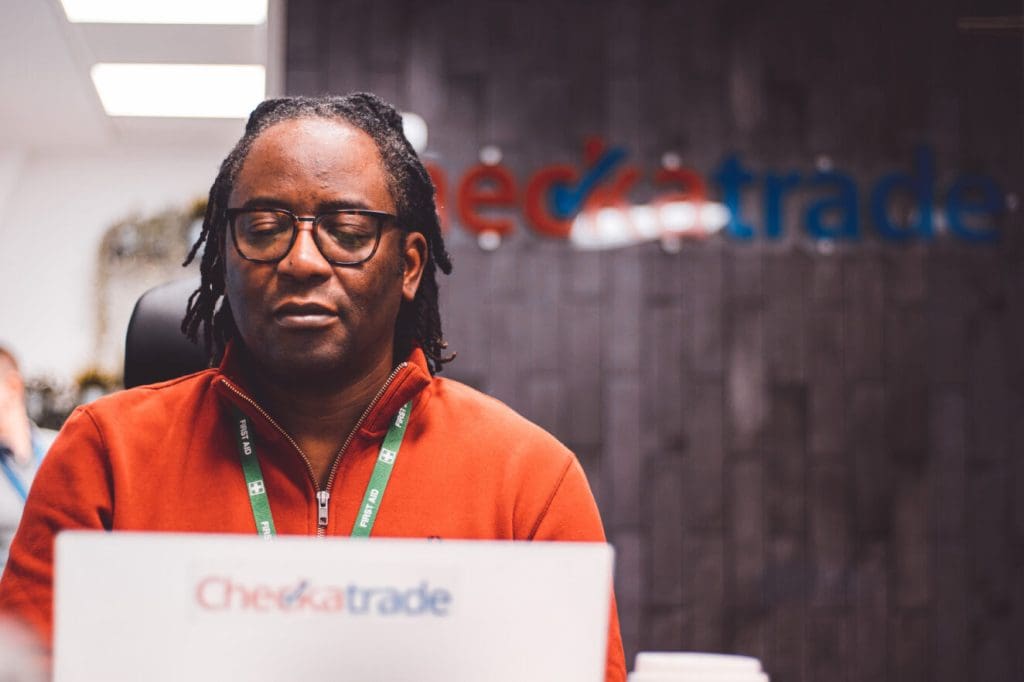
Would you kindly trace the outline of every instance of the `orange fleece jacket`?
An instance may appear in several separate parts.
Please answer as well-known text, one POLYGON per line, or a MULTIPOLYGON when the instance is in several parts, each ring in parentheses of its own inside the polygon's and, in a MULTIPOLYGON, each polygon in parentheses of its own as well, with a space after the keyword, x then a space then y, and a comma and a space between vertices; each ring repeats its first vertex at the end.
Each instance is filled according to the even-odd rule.
MULTIPOLYGON (((62 529, 87 529, 254 533, 254 522, 238 454, 232 410, 237 407, 250 417, 278 534, 316 535, 318 511, 314 478, 294 444, 251 402, 239 360, 230 348, 221 367, 163 383, 120 392, 77 409, 68 420, 38 472, 0 584, 0 609, 29 623, 47 643, 52 639, 53 540, 62 529)), ((457 382, 430 376, 422 353, 416 349, 365 418, 341 458, 330 492, 327 535, 349 535, 389 420, 406 401, 414 400, 409 427, 373 531, 375 537, 573 541, 605 541, 602 525, 587 480, 575 456, 557 440, 498 401, 457 382)), ((607 681, 625 681, 626 673, 618 620, 613 598, 607 655, 607 681)))

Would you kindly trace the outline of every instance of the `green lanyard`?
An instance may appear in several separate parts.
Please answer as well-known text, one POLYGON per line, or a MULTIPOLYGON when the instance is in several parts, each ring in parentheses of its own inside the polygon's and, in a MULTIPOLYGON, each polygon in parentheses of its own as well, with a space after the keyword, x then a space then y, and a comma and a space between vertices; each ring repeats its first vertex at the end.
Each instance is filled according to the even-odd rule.
MULTIPOLYGON (((373 527, 401 445, 405 434, 412 405, 411 400, 399 409, 389 427, 381 447, 357 517, 351 533, 351 537, 369 537, 373 527)), ((251 426, 248 418, 240 411, 236 410, 235 415, 238 427, 238 450, 247 486, 257 533, 266 539, 273 537, 276 532, 261 469, 255 451, 251 436, 251 426)))

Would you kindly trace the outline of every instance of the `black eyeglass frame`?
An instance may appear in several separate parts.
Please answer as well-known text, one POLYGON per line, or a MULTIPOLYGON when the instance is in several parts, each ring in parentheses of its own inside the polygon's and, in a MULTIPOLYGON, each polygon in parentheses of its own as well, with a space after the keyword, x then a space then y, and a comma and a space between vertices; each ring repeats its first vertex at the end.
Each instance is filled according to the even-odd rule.
POLYGON ((345 267, 359 266, 373 258, 379 246, 384 227, 390 221, 397 221, 397 216, 386 212, 367 209, 341 209, 320 213, 312 217, 300 217, 287 209, 277 208, 229 208, 226 212, 229 229, 235 249, 239 256, 245 260, 261 264, 276 264, 283 260, 293 248, 299 232, 299 223, 306 222, 312 223, 312 237, 321 256, 331 265, 345 267), (351 214, 372 216, 376 218, 376 235, 373 247, 366 257, 357 261, 334 261, 326 255, 318 237, 318 224, 323 218, 339 214, 351 214), (291 237, 287 247, 280 257, 272 259, 257 259, 245 255, 238 243, 235 225, 237 216, 249 213, 274 213, 288 216, 293 222, 291 237))

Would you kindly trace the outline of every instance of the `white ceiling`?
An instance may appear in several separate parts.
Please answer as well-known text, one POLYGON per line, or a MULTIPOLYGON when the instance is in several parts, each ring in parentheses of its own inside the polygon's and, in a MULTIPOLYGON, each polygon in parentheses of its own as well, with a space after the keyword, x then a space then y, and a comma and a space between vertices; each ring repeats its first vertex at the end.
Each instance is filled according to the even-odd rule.
POLYGON ((23 152, 105 148, 122 145, 182 145, 216 143, 229 145, 237 139, 243 124, 241 120, 112 118, 105 114, 88 72, 96 62, 264 64, 267 68, 268 96, 279 92, 282 50, 283 1, 271 1, 266 26, 184 26, 113 24, 74 24, 67 21, 59 0, 0 0, 0 150, 23 152))

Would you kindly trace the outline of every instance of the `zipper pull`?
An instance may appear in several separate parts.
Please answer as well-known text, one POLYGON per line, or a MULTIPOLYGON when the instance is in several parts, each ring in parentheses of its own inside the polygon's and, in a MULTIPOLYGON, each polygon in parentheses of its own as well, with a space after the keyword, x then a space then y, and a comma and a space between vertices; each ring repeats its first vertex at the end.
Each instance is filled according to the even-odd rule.
POLYGON ((317 492, 318 510, 318 528, 326 528, 328 524, 328 505, 330 497, 330 492, 326 490, 317 492))

